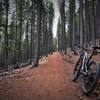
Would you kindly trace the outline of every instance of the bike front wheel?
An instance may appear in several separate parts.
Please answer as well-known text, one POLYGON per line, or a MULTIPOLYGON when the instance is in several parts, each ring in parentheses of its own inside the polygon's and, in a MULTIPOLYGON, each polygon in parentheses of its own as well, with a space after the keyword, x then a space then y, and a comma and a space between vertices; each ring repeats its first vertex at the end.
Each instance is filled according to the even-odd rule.
POLYGON ((81 66, 80 58, 79 60, 76 64, 74 69, 73 70, 72 76, 72 80, 75 81, 77 80, 80 74, 81 66))
POLYGON ((89 67, 87 75, 83 75, 82 78, 82 82, 81 83, 82 89, 84 94, 89 95, 94 89, 96 85, 100 75, 100 67, 98 63, 97 65, 97 63, 93 61, 89 64, 88 69, 89 67))

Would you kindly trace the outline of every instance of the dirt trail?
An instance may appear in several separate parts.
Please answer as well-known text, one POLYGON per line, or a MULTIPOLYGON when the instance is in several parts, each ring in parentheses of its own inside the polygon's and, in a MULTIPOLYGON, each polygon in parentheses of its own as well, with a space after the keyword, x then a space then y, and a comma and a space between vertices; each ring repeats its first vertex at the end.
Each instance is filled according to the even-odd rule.
POLYGON ((4 79, 0 81, 0 100, 94 100, 96 99, 92 96, 88 97, 84 96, 82 92, 78 83, 76 83, 72 82, 70 78, 71 78, 72 66, 71 64, 67 63, 64 61, 62 56, 58 53, 54 53, 54 54, 49 56, 47 62, 48 63, 42 64, 38 67, 37 68, 24 70, 24 71, 18 74, 11 75, 9 78, 4 79))

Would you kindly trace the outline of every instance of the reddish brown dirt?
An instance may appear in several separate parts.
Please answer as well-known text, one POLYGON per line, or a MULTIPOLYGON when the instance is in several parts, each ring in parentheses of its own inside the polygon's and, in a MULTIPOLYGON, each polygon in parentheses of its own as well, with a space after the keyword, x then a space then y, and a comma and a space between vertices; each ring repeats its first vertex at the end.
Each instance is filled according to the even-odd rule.
POLYGON ((1 80, 0 81, 0 100, 96 100, 96 96, 93 94, 92 96, 86 97, 82 92, 79 83, 75 83, 71 81, 71 77, 72 69, 73 69, 72 64, 69 64, 67 60, 70 58, 66 59, 63 56, 58 53, 57 52, 52 55, 49 56, 46 63, 40 64, 39 67, 32 69, 28 68, 19 73, 11 75, 8 77, 1 80))

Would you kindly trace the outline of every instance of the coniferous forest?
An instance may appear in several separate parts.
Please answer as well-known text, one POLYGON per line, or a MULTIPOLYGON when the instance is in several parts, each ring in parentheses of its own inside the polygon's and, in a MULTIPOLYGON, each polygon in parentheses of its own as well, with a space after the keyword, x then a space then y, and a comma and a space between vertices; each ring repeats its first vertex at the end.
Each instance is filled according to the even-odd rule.
POLYGON ((45 2, 37 0, 1 0, 0 3, 0 38, 1 36, 0 43, 0 57, 1 63, 0 61, 1 66, 4 66, 8 68, 8 67, 13 65, 15 68, 19 66, 22 62, 23 63, 31 64, 33 61, 34 59, 34 64, 32 64, 33 68, 34 66, 38 66, 38 63, 39 57, 46 56, 47 56, 47 54, 52 52, 54 51, 53 44, 53 35, 52 31, 54 14, 54 7, 52 2, 45 2))
MULTIPOLYGON (((99 80, 100 74, 100 15, 100 0, 0 0, 0 100, 59 100, 100 100, 100 84, 99 80), (91 84, 95 79, 91 70, 91 67, 86 66, 92 66, 93 62, 96 66, 96 75, 98 79, 93 84, 98 90, 92 89, 90 90, 95 92, 92 92, 89 98, 86 94, 86 90, 84 89, 92 85, 87 83, 89 82, 81 81, 85 84, 88 84, 87 87, 82 87, 83 94, 77 82, 76 84, 71 81, 70 76, 72 76, 72 72, 74 71, 74 65, 80 76, 84 76, 83 80, 92 80, 91 84), (85 72, 81 73, 81 67, 77 69, 76 66, 84 66, 87 68, 86 73, 88 73, 84 75, 85 72), (84 62, 84 57, 87 52, 87 62, 85 66, 84 62), (9 83, 6 85, 7 81, 9 83), (26 84, 29 83, 30 85, 26 84), (77 93, 74 92, 77 91, 77 93)), ((85 69, 83 68, 82 72, 85 69)), ((94 72, 94 67, 93 70, 94 72)))

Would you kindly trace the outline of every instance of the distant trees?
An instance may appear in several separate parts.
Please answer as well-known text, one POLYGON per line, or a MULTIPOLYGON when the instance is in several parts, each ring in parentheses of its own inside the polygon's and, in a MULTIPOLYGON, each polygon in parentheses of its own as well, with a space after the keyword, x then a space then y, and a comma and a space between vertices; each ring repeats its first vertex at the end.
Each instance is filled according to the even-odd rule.
POLYGON ((54 10, 53 3, 51 2, 46 2, 42 0, 2 0, 2 1, 0 0, 0 35, 2 39, 1 40, 3 41, 0 41, 0 65, 2 59, 2 62, 7 69, 9 69, 9 66, 13 66, 11 67, 16 68, 29 64, 32 64, 33 67, 38 66, 38 62, 40 57, 49 55, 47 54, 53 52, 53 36, 52 32, 53 26, 54 10), (5 55, 2 55, 3 54, 5 55), (2 58, 3 57, 5 58, 2 58))
POLYGON ((35 39, 36 37, 35 49, 35 53, 34 58, 33 67, 36 66, 38 66, 39 55, 45 55, 45 56, 50 53, 53 52, 53 33, 52 35, 53 24, 54 12, 53 3, 51 2, 46 2, 46 10, 45 8, 44 10, 45 6, 43 5, 43 1, 42 1, 38 3, 37 8, 37 25, 38 25, 37 29, 37 33, 35 39))
POLYGON ((75 45, 75 43, 79 43, 80 45, 88 47, 91 46, 100 45, 100 28, 99 30, 100 24, 100 17, 99 19, 100 13, 99 14, 100 10, 99 4, 100 4, 99 0, 69 0, 68 2, 65 0, 59 0, 59 7, 60 17, 58 22, 57 35, 58 38, 57 41, 53 36, 52 30, 53 28, 54 8, 53 3, 42 0, 0 0, 0 64, 2 63, 8 70, 10 65, 11 66, 15 68, 21 67, 19 66, 25 64, 32 64, 33 67, 38 66, 39 58, 43 56, 46 56, 56 50, 56 44, 58 39, 58 50, 59 51, 66 53, 66 51, 67 47, 71 47, 71 49, 75 51, 76 50, 75 45), (66 7, 67 2, 69 4, 69 8, 67 10, 66 7))
POLYGON ((96 46, 96 27, 95 29, 96 25, 96 16, 95 18, 96 14, 96 1, 92 0, 88 1, 90 0, 85 0, 84 2, 81 0, 80 0, 79 4, 80 3, 79 9, 80 7, 80 45, 84 45, 87 46, 91 41, 91 46, 96 46))
POLYGON ((96 2, 93 1, 95 0, 87 1, 89 0, 85 0, 84 7, 85 5, 84 12, 85 12, 84 17, 85 15, 84 20, 84 33, 85 33, 84 37, 84 41, 86 45, 84 46, 87 46, 89 41, 92 41, 92 45, 91 43, 92 46, 96 46, 96 28, 95 30, 96 24, 95 22, 96 18, 95 20, 96 16, 95 18, 96 14, 96 11, 95 13, 96 9, 96 2))
POLYGON ((100 45, 100 41, 99 36, 100 38, 99 31, 99 19, 100 21, 99 14, 100 9, 99 4, 99 0, 70 0, 67 2, 64 1, 64 0, 60 0, 62 1, 59 1, 60 20, 58 22, 58 29, 57 33, 58 41, 58 49, 59 51, 62 50, 62 49, 64 45, 62 44, 66 44, 64 41, 65 39, 64 40, 63 36, 66 38, 67 35, 67 45, 69 47, 73 50, 75 51, 76 50, 75 45, 75 43, 77 43, 81 45, 82 46, 88 47, 93 46, 91 47, 98 45, 100 45), (67 23, 68 29, 68 30, 64 32, 65 31, 61 31, 65 29, 62 27, 66 26, 66 24, 64 25, 64 17, 66 18, 66 22, 65 23, 67 23), (66 15, 63 13, 65 8, 66 8, 64 5, 66 3, 68 3, 69 1, 69 5, 68 9, 66 9, 66 15), (63 34, 64 33, 66 33, 66 35, 63 34), (62 6, 63 5, 63 8, 62 6))

